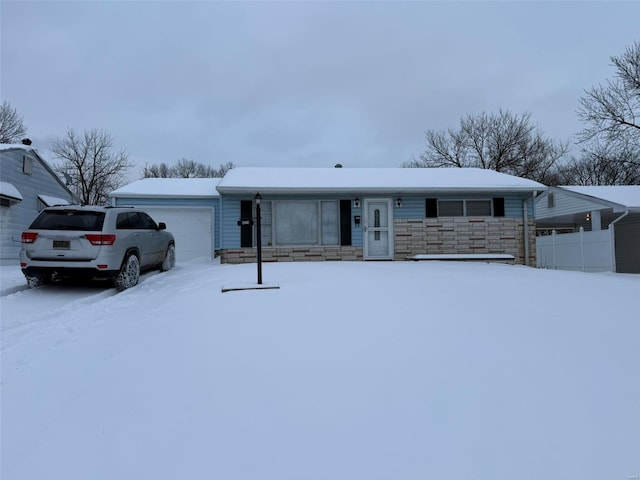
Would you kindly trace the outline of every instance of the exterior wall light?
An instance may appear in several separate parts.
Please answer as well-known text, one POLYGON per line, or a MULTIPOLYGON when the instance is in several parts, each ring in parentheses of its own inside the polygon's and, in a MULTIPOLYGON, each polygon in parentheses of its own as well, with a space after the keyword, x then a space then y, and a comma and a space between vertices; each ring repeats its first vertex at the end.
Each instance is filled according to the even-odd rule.
POLYGON ((360 206, 360 199, 358 198, 356 198, 353 203, 354 208, 359 208, 360 206))
POLYGON ((402 200, 401 198, 397 198, 396 202, 396 206, 399 208, 402 208, 402 200))

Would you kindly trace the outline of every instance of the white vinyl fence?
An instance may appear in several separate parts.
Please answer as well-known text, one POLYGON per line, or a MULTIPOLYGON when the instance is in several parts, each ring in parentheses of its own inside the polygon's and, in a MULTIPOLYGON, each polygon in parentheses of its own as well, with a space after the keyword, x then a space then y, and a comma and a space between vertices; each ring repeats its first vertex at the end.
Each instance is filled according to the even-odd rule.
POLYGON ((557 234, 554 230, 552 235, 536 237, 537 267, 540 268, 566 270, 575 270, 589 272, 595 272, 612 271, 612 259, 611 230, 605 230, 584 232, 582 228, 579 233, 557 234))

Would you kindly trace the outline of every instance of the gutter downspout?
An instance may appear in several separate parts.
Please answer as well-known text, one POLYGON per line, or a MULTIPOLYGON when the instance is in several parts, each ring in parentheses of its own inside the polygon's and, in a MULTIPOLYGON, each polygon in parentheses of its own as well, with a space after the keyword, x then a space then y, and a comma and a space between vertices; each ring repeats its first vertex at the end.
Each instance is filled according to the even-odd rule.
POLYGON ((529 237, 528 214, 528 202, 536 197, 537 193, 538 192, 534 191, 531 197, 523 200, 523 223, 524 245, 524 258, 525 266, 529 266, 529 237))
POLYGON ((611 262, 612 272, 614 273, 616 272, 615 241, 615 224, 622 219, 628 215, 631 212, 627 209, 624 214, 612 221, 609 225, 610 234, 611 240, 611 262))

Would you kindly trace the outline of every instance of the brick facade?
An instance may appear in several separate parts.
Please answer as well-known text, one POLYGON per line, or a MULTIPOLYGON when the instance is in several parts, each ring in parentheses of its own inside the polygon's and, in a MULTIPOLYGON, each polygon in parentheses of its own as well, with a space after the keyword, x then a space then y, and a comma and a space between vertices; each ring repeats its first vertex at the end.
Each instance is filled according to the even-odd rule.
MULTIPOLYGON (((363 248, 350 246, 331 246, 329 247, 293 247, 289 248, 281 247, 266 247, 262 249, 262 262, 319 261, 352 261, 363 260, 363 248)), ((221 262, 233 264, 246 263, 254 263, 257 261, 256 254, 256 248, 241 248, 237 249, 229 249, 221 251, 221 262)))
MULTIPOLYGON (((524 241, 523 220, 512 218, 482 217, 475 218, 463 217, 442 217, 422 219, 394 219, 395 253, 395 260, 404 260, 408 257, 418 254, 510 254, 515 257, 514 264, 525 264, 524 253, 524 241)), ((535 243, 535 223, 531 218, 529 222, 529 265, 535 265, 536 248, 535 243)))

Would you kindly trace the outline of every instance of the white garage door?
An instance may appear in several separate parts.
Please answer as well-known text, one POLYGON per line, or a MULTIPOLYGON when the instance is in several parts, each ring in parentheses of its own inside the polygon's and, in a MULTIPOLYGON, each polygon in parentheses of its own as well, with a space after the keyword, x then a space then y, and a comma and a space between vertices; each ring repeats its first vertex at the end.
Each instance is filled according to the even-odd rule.
POLYGON ((181 208, 159 207, 148 207, 140 206, 139 208, 145 211, 157 222, 166 222, 167 228, 174 236, 176 244, 176 260, 180 262, 200 257, 212 258, 214 250, 213 209, 209 208, 181 208))

